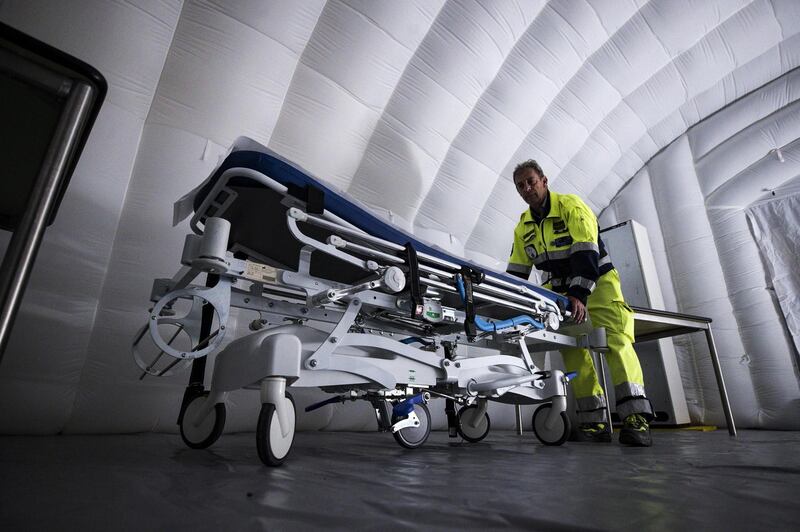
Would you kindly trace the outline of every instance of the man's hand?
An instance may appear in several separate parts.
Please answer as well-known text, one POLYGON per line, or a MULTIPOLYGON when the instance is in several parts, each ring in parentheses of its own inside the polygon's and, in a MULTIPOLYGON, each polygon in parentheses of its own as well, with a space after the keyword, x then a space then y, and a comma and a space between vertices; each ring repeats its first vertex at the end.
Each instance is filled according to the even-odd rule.
POLYGON ((585 322, 587 315, 587 311, 585 306, 580 300, 573 296, 567 296, 570 302, 572 315, 574 321, 579 324, 585 322))

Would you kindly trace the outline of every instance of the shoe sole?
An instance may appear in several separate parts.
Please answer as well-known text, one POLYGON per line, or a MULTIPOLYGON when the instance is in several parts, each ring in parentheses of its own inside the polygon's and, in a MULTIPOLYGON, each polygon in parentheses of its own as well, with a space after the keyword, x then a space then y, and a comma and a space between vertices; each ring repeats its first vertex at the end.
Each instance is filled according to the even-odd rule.
POLYGON ((631 446, 643 447, 647 447, 652 446, 652 438, 648 435, 646 439, 642 438, 630 433, 624 432, 620 434, 619 440, 620 444, 631 446))

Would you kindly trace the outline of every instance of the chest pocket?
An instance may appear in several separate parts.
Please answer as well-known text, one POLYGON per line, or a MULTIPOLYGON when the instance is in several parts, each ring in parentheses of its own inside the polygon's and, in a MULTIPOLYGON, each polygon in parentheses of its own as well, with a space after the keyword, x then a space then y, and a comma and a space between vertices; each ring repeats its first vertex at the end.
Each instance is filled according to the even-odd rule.
POLYGON ((562 219, 558 219, 553 222, 553 234, 556 235, 567 233, 568 231, 566 224, 562 219))
POLYGON ((573 242, 573 238, 569 235, 566 223, 560 218, 550 219, 546 220, 544 235, 548 251, 560 251, 570 247, 573 242))
POLYGON ((573 243, 573 238, 567 234, 566 236, 560 237, 552 240, 550 244, 551 248, 560 248, 564 247, 569 246, 573 243))

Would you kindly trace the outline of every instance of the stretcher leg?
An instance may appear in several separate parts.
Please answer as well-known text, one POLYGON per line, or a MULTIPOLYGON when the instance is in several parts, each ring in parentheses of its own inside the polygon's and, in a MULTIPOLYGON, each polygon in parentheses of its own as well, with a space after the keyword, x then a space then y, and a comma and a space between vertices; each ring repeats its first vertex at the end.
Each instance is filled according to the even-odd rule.
POLYGON ((448 428, 448 434, 450 438, 454 438, 458 436, 458 419, 456 415, 455 406, 455 400, 447 398, 449 399, 445 399, 445 411, 447 420, 448 428))
MULTIPOLYGON (((183 421, 183 416, 186 409, 191 401, 202 394, 204 390, 204 382, 207 359, 206 357, 192 359, 191 371, 189 381, 183 397, 177 424, 181 425, 183 421)), ((209 336, 213 324, 214 312, 214 307, 210 304, 205 304, 202 310, 200 337, 205 338, 209 336)), ((206 280, 206 287, 212 287, 216 285, 219 280, 219 275, 208 274, 206 280)))
POLYGON ((383 398, 372 396, 368 397, 368 398, 376 414, 379 431, 384 432, 391 430, 391 419, 389 411, 391 406, 387 400, 383 398))

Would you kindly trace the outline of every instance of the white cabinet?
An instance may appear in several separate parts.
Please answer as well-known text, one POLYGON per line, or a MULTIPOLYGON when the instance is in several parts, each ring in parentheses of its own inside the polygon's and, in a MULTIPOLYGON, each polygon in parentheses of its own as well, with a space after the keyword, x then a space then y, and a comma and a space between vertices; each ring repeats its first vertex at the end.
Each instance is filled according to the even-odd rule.
MULTIPOLYGON (((601 229, 600 235, 621 278, 622 289, 627 303, 631 306, 664 310, 663 297, 648 238, 646 228, 632 219, 605 229, 601 229)), ((665 338, 634 344, 642 366, 647 394, 656 413, 656 423, 672 425, 687 424, 690 420, 672 338, 665 338)), ((606 363, 606 380, 608 387, 607 394, 613 412, 614 408, 614 392, 610 373, 606 363)))

